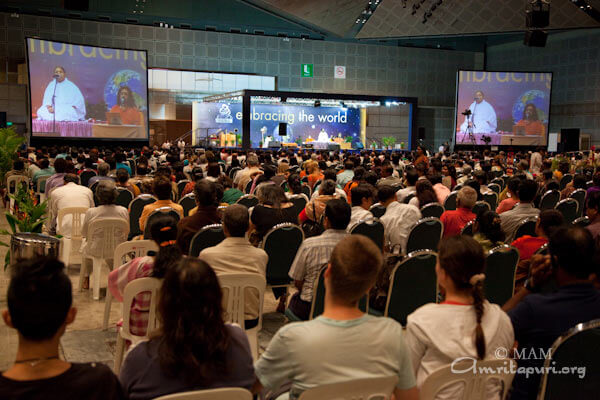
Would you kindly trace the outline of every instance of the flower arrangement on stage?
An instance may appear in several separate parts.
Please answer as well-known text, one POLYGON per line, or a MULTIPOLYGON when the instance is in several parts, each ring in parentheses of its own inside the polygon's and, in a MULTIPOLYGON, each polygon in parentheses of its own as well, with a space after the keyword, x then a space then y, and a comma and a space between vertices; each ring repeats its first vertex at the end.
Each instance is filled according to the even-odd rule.
POLYGON ((382 138, 382 142, 385 148, 392 150, 394 146, 396 142, 396 138, 392 136, 388 137, 384 137, 382 138))

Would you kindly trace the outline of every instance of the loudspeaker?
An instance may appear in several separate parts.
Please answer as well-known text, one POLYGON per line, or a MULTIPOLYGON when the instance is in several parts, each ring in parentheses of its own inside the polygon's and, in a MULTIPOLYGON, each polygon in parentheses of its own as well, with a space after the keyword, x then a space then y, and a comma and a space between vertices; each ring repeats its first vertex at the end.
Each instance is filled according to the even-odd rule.
POLYGON ((546 31, 540 30, 527 30, 525 33, 524 44, 530 47, 545 47, 548 35, 546 31))
POLYGON ((576 128, 577 129, 561 129, 561 142, 563 145, 563 152, 578 151, 579 149, 579 143, 580 129, 576 128))
POLYGON ((287 123, 283 122, 280 122, 279 125, 279 136, 287 136, 287 123))
POLYGON ((0 112, 0 128, 6 128, 7 126, 7 113, 5 112, 0 112))
POLYGON ((87 12, 89 9, 89 0, 64 0, 64 8, 70 10, 87 12))
POLYGON ((416 137, 420 140, 425 140, 426 130, 425 132, 425 127, 419 127, 418 130, 418 137, 416 137))

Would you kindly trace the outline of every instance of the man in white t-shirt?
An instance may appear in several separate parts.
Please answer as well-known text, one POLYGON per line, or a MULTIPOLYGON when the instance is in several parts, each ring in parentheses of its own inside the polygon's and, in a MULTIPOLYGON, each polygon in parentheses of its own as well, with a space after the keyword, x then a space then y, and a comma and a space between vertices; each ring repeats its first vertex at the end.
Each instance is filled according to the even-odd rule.
MULTIPOLYGON (((399 377, 394 392, 396 400, 419 398, 412 366, 401 325, 392 319, 364 314, 358 307, 359 299, 366 295, 375 283, 383 261, 381 252, 371 240, 361 235, 349 235, 338 243, 334 249, 324 275, 325 295, 325 307, 322 315, 310 321, 285 325, 277 332, 255 366, 257 381, 253 390, 258 391, 265 387, 271 390, 276 390, 286 383, 290 383, 289 400, 297 399, 305 390, 328 384, 360 379, 394 376, 399 377)), ((285 394, 278 399, 288 399, 285 394)))

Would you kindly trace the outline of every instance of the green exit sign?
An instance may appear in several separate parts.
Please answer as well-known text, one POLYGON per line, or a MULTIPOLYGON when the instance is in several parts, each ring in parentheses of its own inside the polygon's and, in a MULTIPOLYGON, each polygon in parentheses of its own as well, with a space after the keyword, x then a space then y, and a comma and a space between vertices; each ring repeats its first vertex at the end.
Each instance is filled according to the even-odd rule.
POLYGON ((301 76, 304 77, 313 77, 313 64, 302 64, 301 76))

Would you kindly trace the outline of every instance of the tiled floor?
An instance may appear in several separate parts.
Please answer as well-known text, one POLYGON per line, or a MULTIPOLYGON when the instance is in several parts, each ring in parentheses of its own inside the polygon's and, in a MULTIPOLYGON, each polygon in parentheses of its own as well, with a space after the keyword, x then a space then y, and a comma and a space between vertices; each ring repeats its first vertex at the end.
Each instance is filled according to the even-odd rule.
MULTIPOLYGON (((73 324, 69 325, 66 332, 61 341, 61 356, 68 361, 79 362, 102 362, 112 367, 116 343, 116 333, 115 324, 121 317, 121 304, 113 301, 109 323, 109 329, 105 331, 101 330, 104 311, 104 300, 94 301, 89 290, 78 292, 79 266, 75 264, 67 270, 73 286, 73 298, 74 306, 78 309, 77 316, 73 324)), ((259 346, 263 351, 274 334, 286 321, 285 316, 274 311, 277 304, 271 291, 267 291, 265 296, 263 328, 259 335, 259 346)), ((0 322, 0 371, 4 370, 13 363, 16 352, 18 339, 15 331, 0 322)), ((6 292, 9 281, 9 272, 0 267, 0 309, 6 309, 6 292)), ((8 229, 4 214, 4 209, 0 208, 0 229, 8 229)), ((6 247, 0 247, 0 260, 4 260, 7 249, 6 247)), ((0 240, 9 242, 10 238, 6 236, 0 236, 0 240)))

